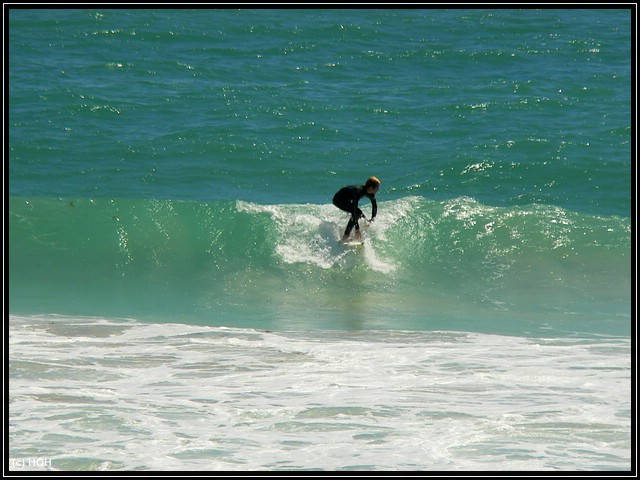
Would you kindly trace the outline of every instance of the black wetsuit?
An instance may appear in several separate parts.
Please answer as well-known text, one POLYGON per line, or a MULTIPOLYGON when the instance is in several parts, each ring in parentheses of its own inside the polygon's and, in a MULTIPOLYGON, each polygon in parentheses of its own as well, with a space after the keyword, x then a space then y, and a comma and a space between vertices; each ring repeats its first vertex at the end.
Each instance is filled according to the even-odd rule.
POLYGON ((364 185, 354 185, 342 188, 333 196, 333 204, 340 209, 351 214, 351 217, 346 228, 344 236, 349 236, 354 226, 358 232, 359 228, 358 220, 365 215, 363 213, 358 207, 358 202, 363 196, 367 196, 370 200, 372 205, 372 215, 371 219, 375 218, 377 211, 377 206, 375 194, 367 194, 364 185))

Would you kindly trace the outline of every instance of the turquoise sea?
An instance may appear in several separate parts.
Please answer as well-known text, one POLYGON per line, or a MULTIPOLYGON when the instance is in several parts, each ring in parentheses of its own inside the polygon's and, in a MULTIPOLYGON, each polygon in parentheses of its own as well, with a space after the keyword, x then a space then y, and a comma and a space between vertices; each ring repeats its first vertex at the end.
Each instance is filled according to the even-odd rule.
MULTIPOLYGON (((635 63, 635 8, 567 9, 26 9, 5 7, 6 69, 5 201, 9 384, 9 469, 144 471, 205 470, 242 471, 635 471, 631 451, 635 407, 631 402, 632 325, 632 67, 635 63), (330 203, 333 194, 344 185, 361 184, 372 174, 381 179, 376 220, 363 230, 364 247, 348 248, 337 242, 349 218, 330 203)), ((360 206, 369 217, 372 208, 365 197, 360 206)))

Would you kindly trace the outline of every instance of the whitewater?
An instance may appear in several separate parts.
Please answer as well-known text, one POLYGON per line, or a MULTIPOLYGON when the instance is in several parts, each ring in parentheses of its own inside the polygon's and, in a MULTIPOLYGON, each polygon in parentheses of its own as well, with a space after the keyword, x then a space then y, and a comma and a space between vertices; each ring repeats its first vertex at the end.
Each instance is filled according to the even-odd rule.
POLYGON ((508 336, 433 331, 271 332, 248 329, 171 324, 155 325, 129 320, 53 317, 13 317, 10 343, 12 354, 11 404, 12 458, 50 458, 50 470, 112 470, 335 471, 607 471, 626 470, 630 461, 628 424, 631 419, 628 339, 531 339, 508 336))

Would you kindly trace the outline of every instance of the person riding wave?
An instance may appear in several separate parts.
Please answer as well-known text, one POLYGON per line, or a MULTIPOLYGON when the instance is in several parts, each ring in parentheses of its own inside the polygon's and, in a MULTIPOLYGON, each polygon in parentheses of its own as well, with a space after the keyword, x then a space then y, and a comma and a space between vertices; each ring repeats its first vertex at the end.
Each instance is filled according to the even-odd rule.
POLYGON ((375 194, 378 191, 381 181, 377 178, 373 176, 368 178, 364 185, 352 185, 341 188, 333 197, 333 204, 340 209, 351 214, 350 218, 342 238, 343 242, 348 239, 354 227, 356 231, 355 237, 358 241, 361 237, 359 222, 360 218, 366 218, 362 210, 358 207, 358 203, 361 198, 365 196, 370 199, 372 206, 372 214, 369 222, 373 221, 377 214, 377 204, 375 194))

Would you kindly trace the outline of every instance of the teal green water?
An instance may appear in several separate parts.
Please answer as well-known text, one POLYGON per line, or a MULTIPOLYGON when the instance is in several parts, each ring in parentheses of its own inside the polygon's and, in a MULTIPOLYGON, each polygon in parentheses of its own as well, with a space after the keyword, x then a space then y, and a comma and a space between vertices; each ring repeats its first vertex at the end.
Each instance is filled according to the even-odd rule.
POLYGON ((312 328, 455 329, 478 331, 547 334, 586 332, 627 334, 630 284, 629 226, 623 219, 587 216, 551 206, 489 207, 468 198, 440 202, 414 197, 382 202, 379 222, 365 231, 366 243, 362 249, 348 249, 337 243, 345 218, 330 205, 263 205, 247 203, 152 200, 14 200, 11 204, 11 300, 16 311, 43 311, 114 316, 274 328, 312 328))
POLYGON ((482 10, 23 10, 9 11, 9 305, 11 313, 88 315, 277 329, 445 329, 517 334, 629 333, 631 286, 631 11, 618 9, 482 10), (362 182, 371 174, 382 179, 379 216, 362 251, 346 251, 335 242, 347 219, 330 204, 333 194, 344 185, 362 182))

